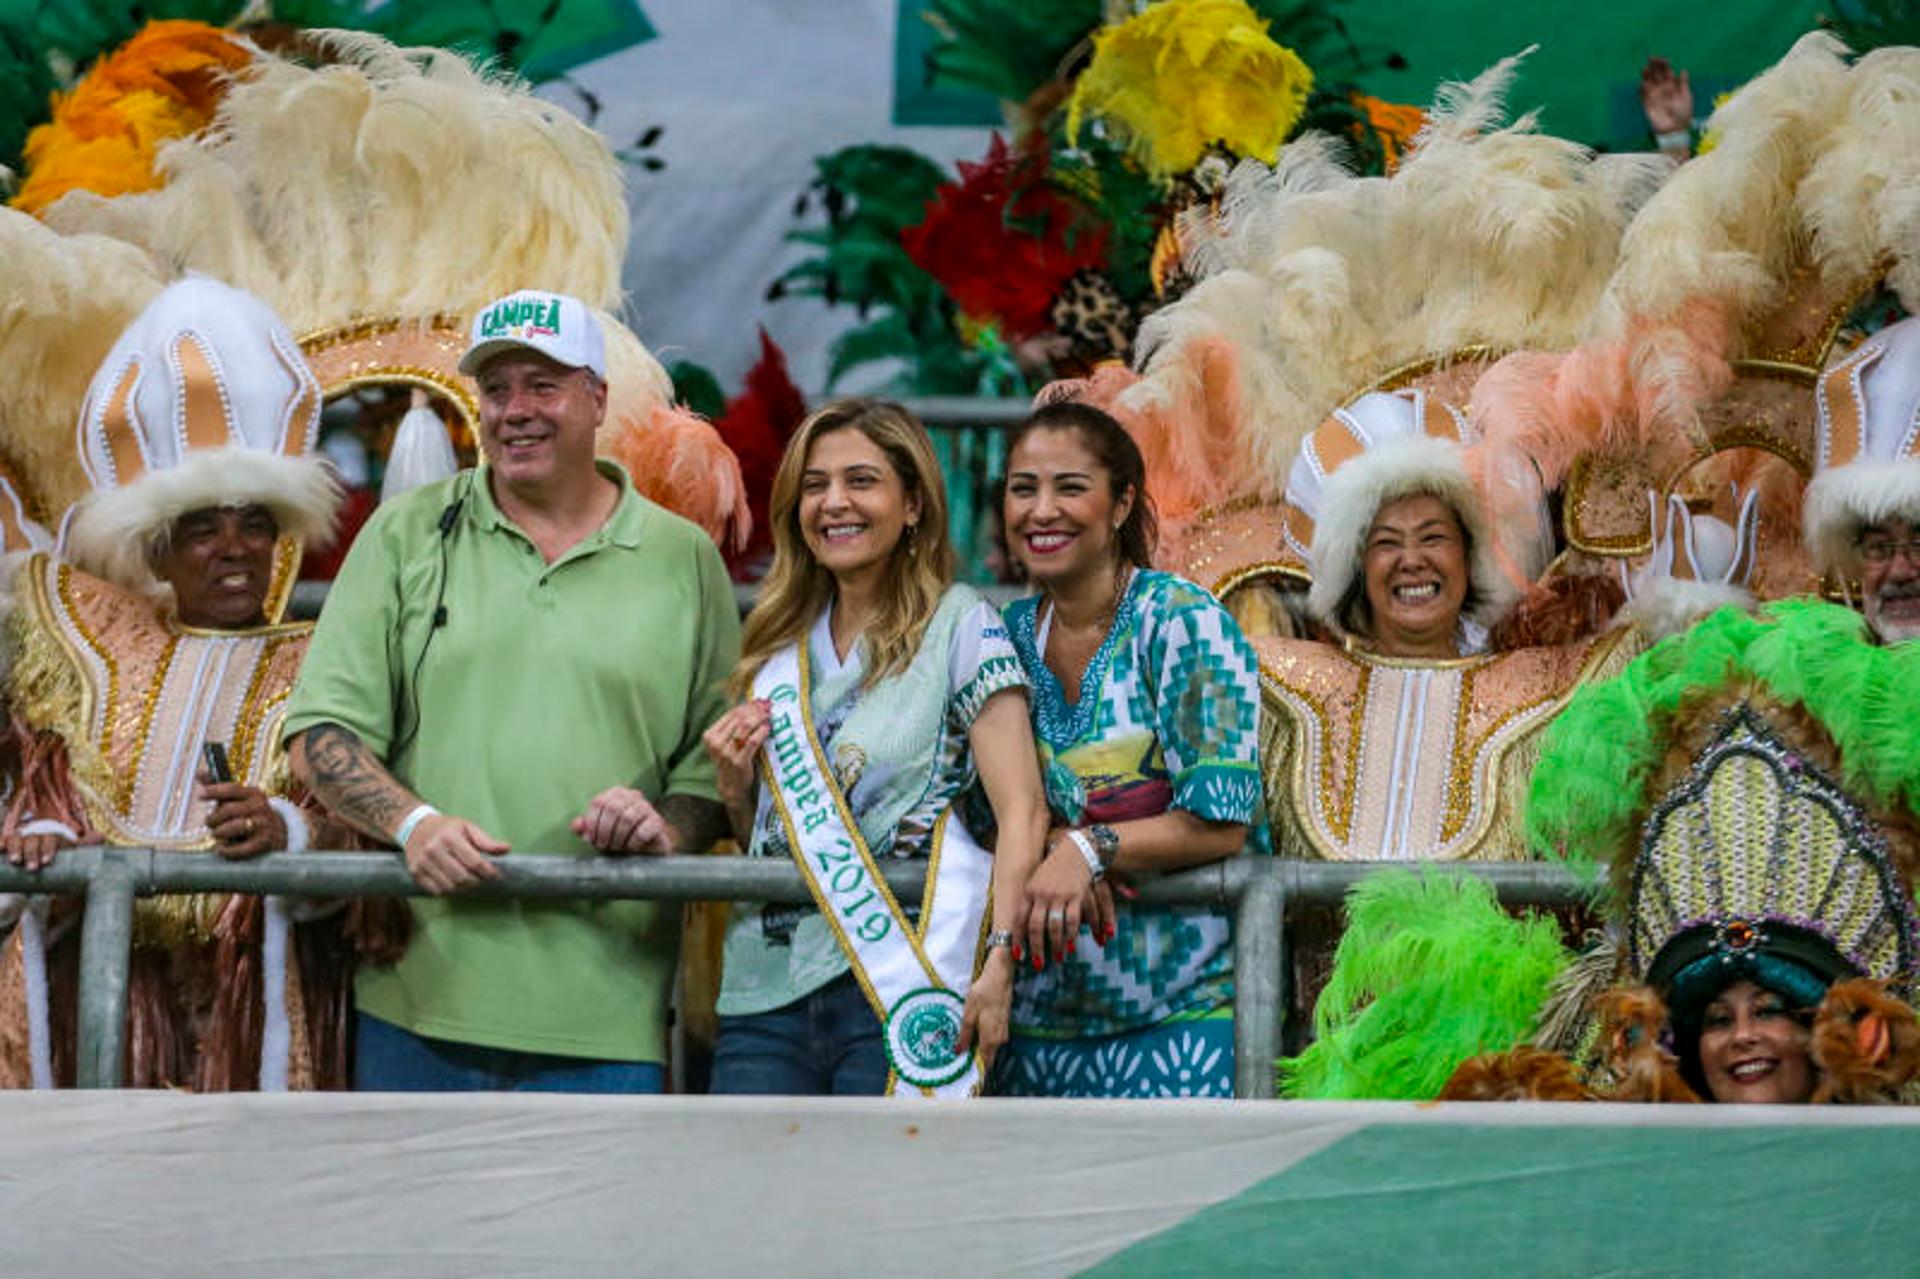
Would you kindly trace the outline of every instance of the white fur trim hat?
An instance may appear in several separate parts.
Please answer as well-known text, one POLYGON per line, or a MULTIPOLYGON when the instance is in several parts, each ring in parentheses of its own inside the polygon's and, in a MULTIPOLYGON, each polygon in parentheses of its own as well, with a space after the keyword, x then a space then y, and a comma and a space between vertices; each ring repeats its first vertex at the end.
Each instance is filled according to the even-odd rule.
POLYGON ((1335 412, 1304 441, 1290 469, 1286 497, 1290 509, 1285 540, 1310 566, 1309 609, 1321 620, 1336 624, 1340 604, 1362 572, 1365 538, 1380 508, 1393 500, 1421 494, 1436 496, 1453 508, 1472 544, 1471 583, 1479 602, 1468 619, 1488 628, 1499 621, 1518 598, 1517 586, 1502 569, 1482 497, 1468 470, 1468 448, 1476 439, 1463 413, 1419 389, 1390 393, 1370 392, 1335 412))
POLYGON ((568 368, 585 368, 604 381, 608 375, 605 340, 598 320, 582 301, 568 295, 534 290, 523 290, 487 304, 473 318, 469 347, 458 362, 459 372, 472 377, 494 356, 513 349, 532 350, 568 368))
POLYGON ((273 511, 282 534, 302 541, 328 534, 339 499, 337 483, 314 453, 322 391, 285 326, 259 298, 206 277, 191 277, 164 289, 122 334, 91 381, 78 429, 78 448, 93 491, 75 506, 63 535, 66 553, 80 567, 133 589, 154 590, 159 586, 145 559, 152 534, 186 513, 203 507, 258 503, 273 511))
POLYGON ((1863 528, 1895 516, 1920 524, 1920 318, 1908 318, 1885 328, 1824 371, 1817 389, 1815 475, 1806 492, 1803 521, 1807 545, 1819 570, 1855 574, 1859 570, 1857 540, 1863 528))

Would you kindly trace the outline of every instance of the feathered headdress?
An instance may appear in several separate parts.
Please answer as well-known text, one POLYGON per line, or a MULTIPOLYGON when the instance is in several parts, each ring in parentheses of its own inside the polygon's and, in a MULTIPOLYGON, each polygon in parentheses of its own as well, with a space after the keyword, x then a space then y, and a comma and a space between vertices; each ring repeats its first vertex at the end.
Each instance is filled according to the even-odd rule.
POLYGON ((69 191, 82 190, 113 196, 158 188, 164 181, 154 166, 158 150, 166 142, 193 134, 211 122, 228 75, 252 61, 251 46, 231 34, 197 21, 153 21, 131 40, 96 64, 70 93, 56 95, 52 120, 29 133, 24 150, 27 174, 11 204, 35 214, 69 191))
POLYGON ((1531 528, 1522 520, 1496 527, 1469 469, 1469 451, 1476 437, 1464 414, 1435 395, 1417 390, 1394 393, 1370 393, 1335 411, 1303 444, 1290 472, 1286 491, 1288 544, 1311 566, 1310 608, 1322 621, 1333 622, 1344 597, 1359 577, 1369 527, 1382 506, 1399 498, 1425 493, 1441 498, 1454 510, 1472 546, 1471 580, 1479 604, 1473 621, 1489 627, 1498 622, 1518 596, 1515 579, 1529 580, 1544 565, 1542 513, 1537 505, 1531 528), (1503 552, 1520 570, 1510 574, 1502 569, 1503 552))
POLYGON ((1569 475, 1576 453, 1598 449, 1605 456, 1568 486, 1569 539, 1580 549, 1647 549, 1639 507, 1647 483, 1663 486, 1688 466, 1762 429, 1768 447, 1801 471, 1798 485, 1769 484, 1762 512, 1762 544, 1797 541, 1797 489, 1809 477, 1815 376, 1830 359, 1848 311, 1884 276, 1910 310, 1920 307, 1920 62, 1920 49, 1884 49, 1849 64, 1845 48, 1827 34, 1804 36, 1784 59, 1731 96, 1712 117, 1719 145, 1678 169, 1636 215, 1620 241, 1619 264, 1578 348, 1564 354, 1514 356, 1511 369, 1496 365, 1474 390, 1474 409, 1491 440, 1534 459, 1551 487, 1569 475), (1610 495, 1595 480, 1610 473, 1623 481, 1610 495))
POLYGON ((1270 162, 1302 114, 1313 85, 1313 75, 1301 58, 1268 36, 1267 25, 1244 0, 1162 0, 1116 25, 1104 28, 1094 36, 1094 58, 1077 81, 1069 104, 1068 137, 1075 137, 1087 115, 1105 119, 1120 133, 1141 165, 1157 177, 1168 178, 1191 170, 1213 145, 1223 146, 1235 156, 1270 162))
POLYGON ((1884 329, 1823 372, 1817 390, 1815 475, 1807 490, 1804 511, 1805 537, 1820 569, 1858 574, 1857 536, 1864 526, 1895 517, 1920 522, 1920 318, 1908 318, 1884 329))
POLYGON ((1315 1041, 1302 1055, 1278 1063, 1281 1095, 1296 1099, 1432 1099, 1458 1066, 1475 1054, 1505 1048, 1532 1035, 1553 982, 1571 961, 1551 917, 1515 918, 1502 911, 1490 887, 1470 878, 1396 870, 1373 875, 1349 892, 1346 901, 1347 926, 1335 952, 1332 973, 1314 1009, 1315 1041))
POLYGON ((669 430, 673 438, 645 442, 643 452, 677 459, 671 484, 649 473, 635 479, 720 536, 743 536, 746 521, 736 464, 706 424, 670 410, 670 381, 658 363, 613 316, 629 229, 620 168, 605 140, 563 109, 535 97, 526 86, 441 49, 401 49, 371 35, 334 31, 314 41, 333 61, 315 68, 261 53, 230 86, 209 129, 161 148, 158 166, 163 188, 116 198, 76 190, 45 209, 47 224, 69 233, 94 232, 138 246, 168 268, 200 271, 261 297, 300 334, 328 394, 378 380, 432 388, 471 417, 476 409, 469 382, 454 371, 468 314, 491 299, 528 286, 567 292, 601 308, 609 346, 609 407, 603 447, 630 434, 669 430), (711 472, 703 480, 687 462, 696 456, 711 472))
POLYGON ((147 560, 154 534, 183 514, 208 506, 257 503, 274 511, 282 535, 299 542, 328 533, 341 495, 331 473, 314 453, 322 393, 286 326, 258 299, 208 278, 194 277, 165 288, 119 338, 94 376, 79 422, 78 444, 93 491, 73 509, 63 534, 64 548, 79 567, 134 589, 160 590, 147 560))
POLYGON ((965 316, 977 321, 996 321, 1008 340, 1022 340, 1048 329, 1053 299, 1077 272, 1106 265, 1107 229, 1045 182, 1047 156, 1043 146, 1012 151, 996 133, 984 161, 958 164, 959 181, 943 184, 928 202, 923 220, 903 233, 902 242, 912 260, 941 283, 965 316))
MULTIPOLYGON (((1391 178, 1356 178, 1341 165, 1337 141, 1308 135, 1288 144, 1273 167, 1244 162, 1229 176, 1217 215, 1198 210, 1181 223, 1182 250, 1200 279, 1191 292, 1143 321, 1136 345, 1141 380, 1115 401, 1150 460, 1156 499, 1173 518, 1244 493, 1276 497, 1302 440, 1334 409, 1367 388, 1394 389, 1424 372, 1519 347, 1562 349, 1577 342, 1614 265, 1616 244, 1631 212, 1657 181, 1659 162, 1642 157, 1596 157, 1582 146, 1536 133, 1531 115, 1503 127, 1501 101, 1519 62, 1509 58, 1470 84, 1445 86, 1410 154, 1391 178)), ((1464 404, 1470 378, 1457 378, 1449 396, 1464 404)))
POLYGON ((0 410, 0 452, 22 476, 48 522, 56 525, 66 510, 91 488, 75 444, 75 430, 91 379, 123 331, 163 286, 164 280, 149 256, 137 247, 100 235, 63 236, 22 212, 0 208, 0 259, 9 265, 0 275, 0 410))

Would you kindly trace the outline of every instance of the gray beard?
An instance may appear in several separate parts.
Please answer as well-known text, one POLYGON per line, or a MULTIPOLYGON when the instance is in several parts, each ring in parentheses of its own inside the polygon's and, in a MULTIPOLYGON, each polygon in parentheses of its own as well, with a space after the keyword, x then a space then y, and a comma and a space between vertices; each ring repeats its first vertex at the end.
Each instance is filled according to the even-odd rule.
POLYGON ((1881 597, 1875 594, 1864 601, 1864 613, 1871 627, 1885 644, 1894 645, 1920 638, 1920 621, 1889 621, 1884 618, 1881 597))

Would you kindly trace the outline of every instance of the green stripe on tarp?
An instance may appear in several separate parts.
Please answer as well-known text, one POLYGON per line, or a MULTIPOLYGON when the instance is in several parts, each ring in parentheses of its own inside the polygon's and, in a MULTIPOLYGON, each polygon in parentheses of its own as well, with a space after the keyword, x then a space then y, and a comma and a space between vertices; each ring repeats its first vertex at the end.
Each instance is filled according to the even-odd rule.
POLYGON ((1860 1275, 1911 1273, 1920 1244, 1920 1134, 1908 1126, 1722 1128, 1492 1127, 1381 1124, 1361 1131, 1083 1272, 1102 1277, 1153 1275, 1394 1275, 1507 1279, 1522 1275, 1860 1275))

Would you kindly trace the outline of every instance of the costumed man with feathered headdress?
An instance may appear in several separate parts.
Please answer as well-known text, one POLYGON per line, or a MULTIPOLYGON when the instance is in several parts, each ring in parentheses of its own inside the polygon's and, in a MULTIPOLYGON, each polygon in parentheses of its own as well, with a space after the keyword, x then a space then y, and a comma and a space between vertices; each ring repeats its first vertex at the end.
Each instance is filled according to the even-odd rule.
MULTIPOLYGON (((60 554, 34 556, 15 574, 9 700, 30 741, 6 822, 8 854, 18 863, 43 867, 67 845, 96 842, 168 850, 213 849, 233 858, 310 846, 317 819, 296 804, 278 727, 311 628, 278 623, 302 541, 327 535, 339 499, 336 483, 313 451, 321 391, 286 326, 257 298, 203 277, 164 288, 115 343, 91 382, 76 437, 91 490, 67 515, 60 554)), ((289 909, 278 900, 202 894, 143 898, 136 907, 131 982, 128 1082, 138 1087, 307 1088, 335 1080, 343 1060, 329 1019, 309 999, 289 909)), ((29 907, 0 974, 0 1072, 13 1085, 49 1086, 72 1079, 73 932, 62 908, 29 907)))

